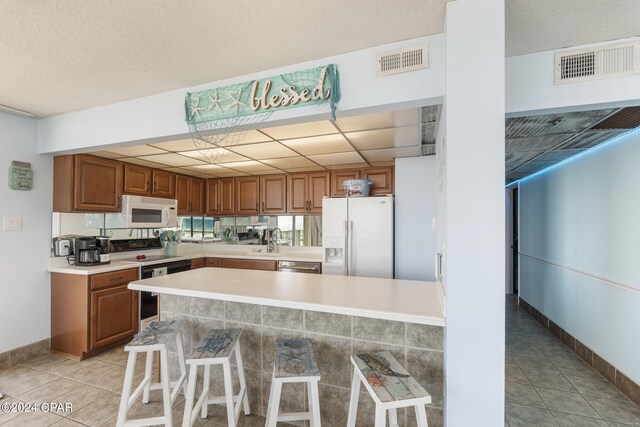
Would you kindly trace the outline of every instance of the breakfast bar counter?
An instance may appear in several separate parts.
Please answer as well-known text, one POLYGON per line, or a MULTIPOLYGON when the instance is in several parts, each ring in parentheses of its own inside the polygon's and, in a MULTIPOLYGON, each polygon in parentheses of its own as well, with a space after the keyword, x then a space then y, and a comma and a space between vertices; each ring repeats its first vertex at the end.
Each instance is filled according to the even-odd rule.
MULTIPOLYGON (((262 416, 267 413, 274 363, 275 341, 279 338, 305 338, 311 340, 321 376, 319 387, 320 412, 323 427, 346 426, 352 374, 351 355, 363 352, 386 350, 432 395, 432 403, 427 406, 429 427, 443 426, 444 363, 443 350, 445 318, 443 307, 443 295, 438 284, 431 282, 218 268, 202 268, 164 276, 134 281, 129 284, 129 289, 159 293, 159 315, 161 320, 183 320, 182 334, 185 351, 189 354, 211 329, 241 328, 240 342, 251 412, 262 416)), ((281 409, 286 412, 304 412, 307 399, 303 383, 285 385, 281 397, 281 409)), ((375 408, 371 399, 363 395, 358 411, 358 425, 374 425, 375 408)), ((223 395, 222 370, 212 370, 212 395, 223 395)), ((399 425, 415 425, 414 411, 398 411, 399 425)), ((169 368, 175 375, 178 371, 176 348, 169 348, 169 368)))

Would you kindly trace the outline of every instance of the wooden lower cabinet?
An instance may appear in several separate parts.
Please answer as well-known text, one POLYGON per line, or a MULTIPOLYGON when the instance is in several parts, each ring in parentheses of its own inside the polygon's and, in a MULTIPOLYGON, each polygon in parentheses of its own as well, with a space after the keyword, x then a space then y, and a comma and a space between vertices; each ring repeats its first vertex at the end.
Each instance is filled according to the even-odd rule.
POLYGON ((258 270, 273 271, 277 271, 277 261, 260 260, 240 259, 224 258, 226 259, 222 259, 222 267, 225 268, 245 269, 258 270))
POLYGON ((206 259, 206 266, 209 267, 222 267, 222 259, 220 258, 212 258, 210 257, 206 259))
POLYGON ((205 258, 198 258, 196 259, 192 259, 191 262, 191 268, 192 270, 195 269, 203 268, 205 265, 205 258))
POLYGON ((129 341, 138 330, 138 292, 129 290, 127 286, 129 282, 138 278, 138 269, 127 269, 118 271, 87 276, 71 274, 51 273, 51 351, 81 360, 129 341))

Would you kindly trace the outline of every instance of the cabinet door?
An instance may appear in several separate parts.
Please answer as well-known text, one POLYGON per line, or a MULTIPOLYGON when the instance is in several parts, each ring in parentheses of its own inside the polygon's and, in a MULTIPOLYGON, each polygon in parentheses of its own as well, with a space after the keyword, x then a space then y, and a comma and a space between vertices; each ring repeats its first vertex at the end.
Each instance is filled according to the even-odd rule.
POLYGON ((122 178, 123 174, 122 163, 113 160, 87 155, 76 155, 74 161, 74 210, 94 212, 115 212, 120 211, 120 197, 122 193, 122 178))
POLYGON ((91 292, 91 310, 90 350, 102 346, 136 334, 138 330, 138 292, 129 290, 126 284, 124 285, 91 292))
POLYGON ((215 258, 210 257, 206 258, 206 266, 209 267, 222 267, 222 259, 220 258, 215 258))
POLYGON ((259 177, 243 177, 241 178, 236 178, 235 189, 236 208, 235 213, 239 215, 255 215, 259 213, 259 177))
POLYGON ((133 164, 125 163, 124 166, 124 194, 129 194, 147 196, 151 194, 151 188, 152 172, 151 168, 133 164))
POLYGON ((234 178, 224 178, 219 180, 220 191, 219 194, 220 199, 219 202, 219 213, 222 215, 233 215, 235 212, 235 207, 234 198, 235 194, 234 190, 235 180, 234 178))
POLYGON ((205 258, 198 258, 196 259, 192 259, 191 262, 191 270, 202 268, 205 266, 205 258))
POLYGON ((322 201, 324 197, 330 197, 330 172, 322 172, 318 173, 309 173, 309 197, 308 212, 321 213, 322 211, 322 201))
POLYGON ((361 175, 360 174, 360 170, 343 170, 339 171, 335 171, 331 172, 331 197, 345 197, 345 194, 343 186, 343 181, 350 179, 359 179, 361 175))
POLYGON ((292 174, 288 176, 288 187, 289 191, 288 198, 288 209, 289 213, 303 213, 308 212, 309 198, 308 189, 309 191, 309 175, 305 173, 306 174, 292 174))
POLYGON ((177 209, 178 215, 190 215, 190 205, 191 201, 190 194, 190 179, 188 176, 180 175, 176 175, 176 189, 177 209))
POLYGON ((220 214, 220 184, 218 179, 209 179, 206 181, 205 202, 205 214, 220 214))
POLYGON ((393 167, 384 167, 378 168, 365 169, 363 172, 363 178, 368 179, 372 181, 372 185, 370 189, 370 195, 390 195, 394 193, 393 174, 393 167))
POLYGON ((152 174, 153 180, 152 195, 156 197, 161 197, 173 199, 175 198, 175 184, 176 174, 160 170, 156 170, 154 169, 152 174))
POLYGON ((192 176, 190 185, 191 189, 190 191, 191 195, 191 202, 190 213, 193 215, 204 215, 204 180, 199 178, 193 178, 192 176))
POLYGON ((245 269, 256 270, 277 271, 277 261, 258 260, 238 259, 230 259, 226 258, 222 260, 222 267, 226 268, 245 269))
POLYGON ((287 212, 287 175, 268 175, 261 177, 261 207, 260 211, 264 214, 282 214, 287 212))

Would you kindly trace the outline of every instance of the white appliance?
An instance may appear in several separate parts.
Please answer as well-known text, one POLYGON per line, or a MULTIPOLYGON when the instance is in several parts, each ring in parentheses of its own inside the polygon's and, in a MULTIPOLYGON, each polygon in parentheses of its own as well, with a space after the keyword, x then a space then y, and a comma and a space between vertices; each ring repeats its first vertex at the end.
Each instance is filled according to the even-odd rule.
POLYGON ((177 200, 141 196, 125 195, 122 198, 122 209, 121 213, 93 214, 86 214, 86 227, 114 229, 133 228, 162 228, 177 227, 177 200))
POLYGON ((323 198, 322 226, 323 230, 323 258, 322 273, 327 274, 386 278, 393 278, 394 272, 394 217, 393 196, 381 197, 323 198))

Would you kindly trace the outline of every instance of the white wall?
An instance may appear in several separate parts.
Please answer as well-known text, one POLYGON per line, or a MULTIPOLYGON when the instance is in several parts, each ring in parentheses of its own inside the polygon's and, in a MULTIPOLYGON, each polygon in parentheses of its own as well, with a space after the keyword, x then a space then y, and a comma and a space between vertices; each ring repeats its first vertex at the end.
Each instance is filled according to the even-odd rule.
MULTIPOLYGON (((266 78, 280 74, 333 63, 338 65, 341 80, 342 98, 338 106, 337 116, 362 114, 441 103, 444 92, 444 39, 441 33, 316 60, 288 66, 165 93, 43 119, 39 124, 39 149, 41 153, 54 153, 86 151, 87 148, 102 149, 109 145, 127 142, 134 145, 155 140, 165 140, 189 137, 187 125, 184 120, 184 97, 187 91, 198 91, 259 78, 266 78), (380 78, 376 78, 376 53, 393 49, 412 46, 418 44, 429 44, 429 69, 380 78)), ((297 108, 274 112, 267 122, 272 126, 295 122, 320 120, 329 118, 329 105, 297 108)))
POLYGON ((640 157, 640 129, 617 139, 613 142, 585 153, 544 173, 535 175, 521 182, 519 188, 520 210, 520 296, 638 384, 640 382, 640 262, 640 169, 637 162, 640 157))
POLYGON ((460 0, 447 3, 445 27, 446 47, 446 136, 444 166, 446 210, 446 283, 445 378, 446 386, 445 417, 447 427, 489 426, 498 427, 504 424, 504 243, 504 29, 504 0, 460 0))
POLYGON ((52 194, 52 162, 51 157, 37 154, 37 120, 19 117, 0 112, 0 175, 0 220, 5 217, 22 217, 22 231, 0 231, 0 334, 0 352, 48 338, 50 334, 50 300, 49 275, 46 271, 50 250, 52 194), (11 190, 8 186, 8 169, 12 160, 30 162, 34 173, 33 189, 29 191, 21 191, 11 190))
POLYGON ((436 246, 435 233, 432 222, 435 218, 436 204, 436 160, 434 155, 424 157, 398 158, 395 163, 395 278, 411 280, 435 280, 435 261, 436 246))
MULTIPOLYGON (((554 54, 562 49, 506 58, 506 112, 510 115, 522 115, 529 112, 541 114, 553 111, 574 111, 598 108, 606 108, 610 105, 618 106, 631 105, 637 105, 637 101, 640 97, 640 75, 604 79, 575 83, 554 85, 554 54)), ((579 49, 585 47, 596 46, 609 43, 596 44, 572 47, 568 50, 579 49)), ((618 42, 635 41, 640 41, 640 37, 621 40, 618 42)))

